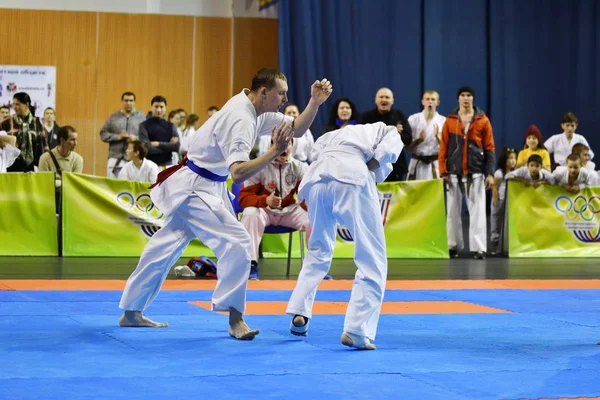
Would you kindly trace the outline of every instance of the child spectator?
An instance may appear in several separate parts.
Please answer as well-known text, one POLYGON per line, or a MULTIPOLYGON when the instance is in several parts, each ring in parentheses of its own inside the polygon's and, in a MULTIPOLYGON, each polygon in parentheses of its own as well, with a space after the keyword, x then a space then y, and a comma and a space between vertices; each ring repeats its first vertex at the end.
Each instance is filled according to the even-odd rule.
POLYGON ((523 150, 519 152, 516 164, 517 169, 524 166, 531 155, 536 154, 542 158, 542 165, 545 170, 551 171, 551 162, 549 152, 544 146, 541 132, 536 125, 530 125, 525 132, 525 142, 523 150))
POLYGON ((568 192, 575 193, 580 192, 578 191, 587 187, 587 186, 591 186, 590 181, 590 176, 587 170, 581 167, 581 157, 575 153, 571 153, 566 159, 567 165, 563 167, 557 167, 553 174, 553 179, 556 185, 559 185, 565 188, 568 192))
MULTIPOLYGON (((562 166, 566 165, 566 159, 569 154, 571 154, 573 145, 580 143, 584 143, 589 149, 589 145, 586 139, 581 135, 575 133, 578 123, 577 117, 573 113, 569 112, 563 116, 561 126, 564 133, 554 135, 547 140, 545 144, 547 149, 550 154, 554 154, 554 160, 557 166, 562 166)), ((590 159, 593 159, 594 154, 590 149, 590 159)))
POLYGON ((492 197, 491 223, 491 236, 492 254, 497 254, 499 251, 498 247, 501 229, 504 219, 504 208, 506 192, 506 175, 514 170, 517 162, 517 155, 514 149, 505 147, 503 150, 498 163, 498 168, 494 174, 494 185, 492 188, 493 199, 492 197))
POLYGON ((532 183, 535 189, 536 188, 543 184, 553 184, 553 177, 551 173, 542 168, 543 161, 539 155, 534 154, 527 159, 527 166, 519 168, 511 172, 506 175, 506 180, 514 180, 523 182, 525 186, 530 186, 532 183))

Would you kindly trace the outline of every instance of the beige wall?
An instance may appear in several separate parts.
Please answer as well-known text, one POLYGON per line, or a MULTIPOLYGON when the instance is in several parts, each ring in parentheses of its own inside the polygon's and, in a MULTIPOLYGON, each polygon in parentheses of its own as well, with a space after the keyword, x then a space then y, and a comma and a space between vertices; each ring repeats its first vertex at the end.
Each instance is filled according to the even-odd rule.
POLYGON ((121 93, 132 90, 137 96, 137 106, 143 113, 149 110, 151 97, 160 94, 167 98, 169 109, 180 108, 197 113, 204 121, 207 108, 212 105, 222 106, 232 94, 249 85, 254 72, 264 66, 278 67, 277 21, 257 18, 231 18, 68 11, 51 11, 0 9, 0 37, 4 37, 0 65, 54 65, 57 69, 57 90, 56 107, 57 121, 62 125, 73 125, 78 131, 80 140, 77 151, 84 157, 84 173, 105 175, 108 145, 99 139, 99 130, 109 114, 119 109, 121 93))

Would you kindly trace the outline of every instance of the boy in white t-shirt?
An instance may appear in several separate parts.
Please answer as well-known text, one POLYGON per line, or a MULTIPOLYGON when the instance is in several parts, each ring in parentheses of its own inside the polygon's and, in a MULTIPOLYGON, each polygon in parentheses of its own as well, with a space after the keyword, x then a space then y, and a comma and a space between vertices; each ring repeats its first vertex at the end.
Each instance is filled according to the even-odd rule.
POLYGON ((120 179, 154 183, 160 170, 157 164, 145 157, 147 153, 147 147, 145 143, 139 140, 129 141, 126 151, 126 156, 129 162, 122 167, 118 177, 120 179))
POLYGON ((571 153, 566 159, 567 165, 563 167, 557 167, 553 174, 554 183, 563 187, 569 192, 576 193, 585 188, 591 186, 589 173, 586 169, 581 167, 581 157, 575 153, 571 153))
POLYGON ((527 165, 519 168, 506 174, 506 180, 514 180, 523 182, 525 186, 533 185, 535 189, 543 184, 553 184, 553 177, 547 170, 543 169, 543 161, 541 156, 533 154, 527 159, 527 165))

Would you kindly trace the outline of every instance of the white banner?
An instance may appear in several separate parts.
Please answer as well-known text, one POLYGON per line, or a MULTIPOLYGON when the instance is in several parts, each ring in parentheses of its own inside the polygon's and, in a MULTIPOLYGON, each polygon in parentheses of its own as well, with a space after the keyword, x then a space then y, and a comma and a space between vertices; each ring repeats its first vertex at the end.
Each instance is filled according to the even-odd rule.
POLYGON ((15 93, 22 92, 26 92, 30 97, 32 101, 32 106, 36 107, 36 116, 39 117, 43 116, 44 109, 48 107, 55 109, 56 79, 56 66, 28 66, 0 65, 0 104, 7 105, 11 108, 11 113, 13 113, 12 106, 12 99, 15 93))

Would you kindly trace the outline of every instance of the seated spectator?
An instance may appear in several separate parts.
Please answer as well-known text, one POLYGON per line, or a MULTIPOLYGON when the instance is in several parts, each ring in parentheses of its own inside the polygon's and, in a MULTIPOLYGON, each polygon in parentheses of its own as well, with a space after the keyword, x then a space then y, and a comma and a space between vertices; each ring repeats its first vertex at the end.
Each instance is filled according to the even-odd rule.
POLYGON ((212 106, 208 108, 207 113, 208 118, 209 118, 214 114, 219 111, 219 108, 215 106, 212 106))
POLYGON ((356 125, 360 114, 359 113, 355 105, 347 98, 339 98, 332 106, 328 123, 322 130, 322 134, 324 133, 342 128, 348 125, 356 125))
POLYGON ((147 147, 145 143, 139 140, 135 140, 128 143, 126 154, 128 161, 121 170, 118 177, 119 179, 154 183, 160 170, 160 168, 153 162, 145 158, 147 153, 147 147))
POLYGON ((160 166, 169 166, 173 164, 172 152, 178 153, 180 146, 178 134, 176 126, 172 123, 164 119, 167 103, 165 98, 161 96, 156 96, 151 100, 152 112, 152 117, 141 123, 139 127, 139 139, 144 142, 148 147, 147 158, 160 166))
POLYGON ((0 125, 0 129, 6 132, 10 135, 16 136, 16 146, 21 152, 18 158, 8 169, 9 172, 25 172, 34 171, 39 164, 40 157, 43 152, 42 132, 42 128, 37 118, 34 117, 35 111, 31 104, 31 98, 26 92, 18 92, 13 97, 13 106, 15 114, 7 119, 0 125))
MULTIPOLYGON (((569 112, 563 116, 561 126, 563 130, 563 133, 554 135, 546 141, 545 145, 549 153, 554 155, 554 160, 557 166, 565 166, 567 157, 571 152, 574 145, 581 142, 589 148, 590 147, 586 139, 581 135, 575 133, 578 125, 578 119, 573 113, 569 112)), ((591 160, 594 157, 594 153, 590 149, 589 154, 591 160)))
POLYGON ((190 141, 196 131, 200 128, 201 124, 199 115, 194 114, 190 114, 187 119, 184 125, 183 131, 181 135, 180 144, 180 148, 179 153, 185 156, 188 150, 190 141))
POLYGON ((576 193, 585 188, 591 186, 589 173, 586 169, 581 167, 581 158, 578 154, 572 153, 566 159, 567 165, 565 166, 557 167, 553 174, 554 183, 563 187, 569 192, 576 193))
POLYGON ((525 186, 533 185, 536 188, 543 184, 553 184, 553 178, 551 173, 543 168, 543 164, 542 157, 536 154, 529 156, 527 162, 527 166, 524 166, 506 174, 506 180, 514 180, 523 182, 525 186))
POLYGON ((43 130, 43 138, 45 141, 44 152, 55 147, 59 144, 57 133, 60 127, 55 121, 55 111, 52 107, 47 107, 44 111, 44 115, 41 123, 43 130))
POLYGON ((1 124, 10 117, 10 109, 8 106, 4 105, 0 106, 0 124, 1 124))
POLYGON ((4 173, 7 172, 7 168, 13 164, 20 154, 20 150, 16 148, 16 137, 11 135, 6 134, 6 132, 2 131, 0 133, 0 173, 4 173))
POLYGON ((66 172, 83 173, 83 158, 73 150, 77 147, 78 134, 73 127, 68 125, 60 128, 57 134, 59 139, 59 145, 53 149, 46 152, 41 156, 40 160, 39 171, 44 172, 49 171, 55 173, 55 181, 57 189, 62 186, 61 176, 62 172, 66 172))
POLYGON ((259 246, 266 226, 273 225, 285 226, 306 232, 307 242, 310 236, 310 225, 305 203, 298 205, 295 197, 300 183, 307 169, 307 165, 291 157, 293 145, 291 142, 286 151, 265 168, 244 183, 239 195, 239 205, 244 208, 242 219, 242 223, 250 235, 252 243, 251 254, 251 267, 249 279, 254 280, 259 279, 258 260, 259 246))
POLYGON ((525 132, 525 143, 523 149, 519 152, 517 160, 517 168, 524 166, 531 155, 538 154, 542 159, 542 165, 545 170, 551 171, 551 162, 548 150, 544 147, 542 134, 538 127, 534 125, 530 125, 525 132))

